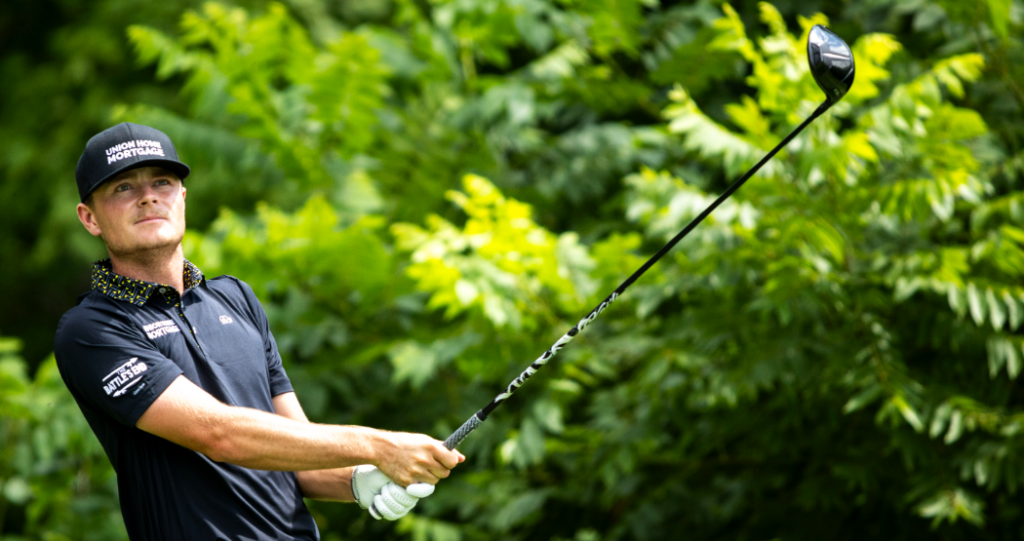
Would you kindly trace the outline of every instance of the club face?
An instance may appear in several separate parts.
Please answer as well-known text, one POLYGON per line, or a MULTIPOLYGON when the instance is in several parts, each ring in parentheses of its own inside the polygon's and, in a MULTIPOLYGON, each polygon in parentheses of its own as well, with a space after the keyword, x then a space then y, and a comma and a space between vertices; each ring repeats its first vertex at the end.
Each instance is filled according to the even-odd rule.
POLYGON ((808 39, 808 58, 811 72, 818 85, 833 103, 841 99, 848 91, 853 84, 855 72, 854 59, 851 49, 842 39, 822 25, 815 25, 810 31, 808 39))

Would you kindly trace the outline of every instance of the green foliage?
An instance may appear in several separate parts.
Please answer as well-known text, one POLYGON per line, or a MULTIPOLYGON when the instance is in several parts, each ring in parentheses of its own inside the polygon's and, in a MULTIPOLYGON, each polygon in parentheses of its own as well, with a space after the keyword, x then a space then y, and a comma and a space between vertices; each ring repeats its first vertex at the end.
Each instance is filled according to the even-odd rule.
POLYGON ((399 249, 412 252, 407 274, 416 281, 417 289, 432 293, 427 308, 445 308, 446 317, 451 318, 470 308, 478 310, 497 328, 510 325, 514 331, 536 328, 538 322, 523 313, 538 312, 540 307, 550 304, 543 293, 549 291, 557 308, 570 312, 582 310, 582 302, 594 292, 589 276, 593 263, 574 233, 565 233, 557 237, 531 221, 531 207, 514 200, 506 200, 489 181, 478 176, 467 176, 463 181, 467 193, 449 192, 449 198, 469 216, 462 231, 438 216, 428 217, 429 232, 410 224, 396 224, 392 228, 399 249))
POLYGON ((333 186, 334 181, 325 163, 335 156, 347 156, 365 149, 374 143, 375 112, 383 105, 385 71, 380 68, 378 53, 359 35, 344 33, 327 45, 323 52, 317 50, 304 30, 288 14, 283 5, 272 4, 266 14, 250 21, 245 11, 208 2, 201 13, 188 12, 182 20, 183 37, 180 44, 161 33, 145 27, 130 27, 128 33, 143 62, 158 62, 157 76, 164 78, 181 73, 189 75, 183 90, 194 94, 194 112, 209 112, 212 107, 226 105, 226 112, 243 121, 235 127, 238 134, 261 142, 264 152, 275 156, 278 166, 291 178, 304 181, 304 187, 333 186))
MULTIPOLYGON (((98 249, 73 222, 74 191, 65 183, 32 191, 40 178, 66 178, 86 137, 115 119, 148 122, 168 132, 191 165, 186 255, 210 276, 227 273, 248 281, 264 304, 290 376, 311 419, 447 436, 825 100, 807 70, 803 43, 811 24, 830 24, 853 45, 858 76, 848 95, 795 140, 621 298, 462 445, 469 460, 399 524, 376 523, 354 505, 309 503, 326 540, 372 537, 425 540, 528 539, 1019 538, 1023 412, 1016 381, 1024 365, 1024 200, 1018 191, 1024 155, 1020 2, 894 2, 795 5, 695 3, 668 7, 639 0, 397 0, 377 6, 296 1, 253 6, 167 4, 177 31, 142 18, 132 26, 110 14, 140 8, 128 0, 104 0, 82 27, 53 34, 57 59, 34 70, 23 53, 0 64, 17 84, 3 95, 5 200, 0 229, 34 233, 0 242, 0 258, 27 262, 3 278, 18 307, 46 291, 65 309, 98 249), (42 98, 64 92, 65 80, 84 95, 72 118, 42 98), (29 125, 17 103, 50 116, 29 136, 8 127, 29 125), (140 67, 109 84, 96 73, 127 62, 132 51, 140 67)), ((0 339, 0 539, 123 539, 111 469, 49 359, 26 364, 16 340, 0 339)), ((39 326, 30 345, 46 352, 53 321, 39 326)))
POLYGON ((127 539, 116 501, 116 479, 101 447, 61 379, 52 356, 38 369, 34 378, 27 377, 24 362, 17 356, 21 346, 16 339, 0 338, 0 437, 4 443, 0 453, 0 531, 8 531, 5 525, 15 522, 19 532, 32 539, 41 538, 57 540, 80 539, 127 539), (23 510, 21 516, 15 515, 15 509, 23 510))

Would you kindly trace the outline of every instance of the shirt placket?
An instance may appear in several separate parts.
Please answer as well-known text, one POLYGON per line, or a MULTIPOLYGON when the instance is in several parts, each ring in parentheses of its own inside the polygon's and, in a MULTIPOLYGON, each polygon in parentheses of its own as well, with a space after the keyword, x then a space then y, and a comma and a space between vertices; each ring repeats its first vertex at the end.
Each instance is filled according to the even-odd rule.
POLYGON ((190 321, 186 313, 186 304, 183 298, 174 288, 164 287, 160 287, 157 291, 171 307, 172 313, 172 317, 179 319, 179 326, 184 325, 191 340, 202 354, 205 358, 205 350, 202 345, 197 334, 197 329, 190 321))

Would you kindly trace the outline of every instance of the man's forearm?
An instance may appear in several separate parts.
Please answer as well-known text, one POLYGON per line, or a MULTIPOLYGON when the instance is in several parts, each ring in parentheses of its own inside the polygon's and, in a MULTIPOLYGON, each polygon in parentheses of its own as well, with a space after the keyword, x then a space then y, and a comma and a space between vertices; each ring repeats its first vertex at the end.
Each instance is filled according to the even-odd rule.
POLYGON ((348 467, 363 464, 376 464, 380 454, 379 449, 390 444, 380 431, 370 428, 354 426, 324 425, 298 421, 254 409, 225 406, 228 411, 219 417, 214 433, 210 435, 208 456, 214 460, 227 462, 253 469, 287 471, 324 470, 348 467))
POLYGON ((183 377, 178 377, 138 420, 137 426, 141 429, 208 456, 212 459, 254 469, 288 471, 332 469, 365 464, 379 465, 380 458, 392 450, 393 444, 388 433, 363 427, 314 424, 307 421, 304 416, 287 417, 254 409, 225 405, 183 377))
POLYGON ((204 454, 213 459, 254 469, 288 471, 328 470, 366 464, 377 466, 389 479, 404 487, 418 482, 433 483, 448 476, 452 467, 465 458, 445 448, 443 443, 423 434, 384 431, 363 427, 315 424, 309 423, 292 393, 284 393, 274 397, 274 413, 224 404, 183 376, 178 376, 135 423, 138 428, 182 446, 204 454))
POLYGON ((355 500, 351 485, 353 467, 325 470, 312 470, 295 472, 304 497, 311 499, 324 501, 351 502, 355 500))

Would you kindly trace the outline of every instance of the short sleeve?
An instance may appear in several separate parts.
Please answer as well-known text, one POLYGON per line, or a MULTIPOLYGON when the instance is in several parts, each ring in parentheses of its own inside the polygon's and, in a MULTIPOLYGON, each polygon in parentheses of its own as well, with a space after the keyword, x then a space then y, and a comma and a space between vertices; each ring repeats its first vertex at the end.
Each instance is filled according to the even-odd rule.
POLYGON ((114 310, 80 305, 67 313, 59 323, 54 343, 55 357, 62 377, 77 399, 89 407, 102 412, 124 425, 133 426, 147 409, 182 372, 180 367, 157 350, 145 337, 141 329, 134 325, 127 316, 114 310))
POLYGON ((238 280, 239 285, 245 295, 254 319, 262 336, 265 355, 268 371, 270 388, 272 397, 284 393, 293 391, 293 387, 283 367, 278 347, 269 326, 269 321, 262 306, 251 287, 243 281, 238 280))
POLYGON ((284 393, 293 391, 292 385, 282 365, 282 360, 278 350, 276 342, 269 328, 265 314, 263 320, 267 326, 263 329, 265 354, 267 363, 272 397, 284 393))

